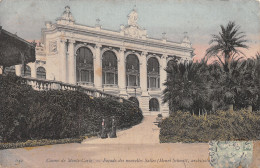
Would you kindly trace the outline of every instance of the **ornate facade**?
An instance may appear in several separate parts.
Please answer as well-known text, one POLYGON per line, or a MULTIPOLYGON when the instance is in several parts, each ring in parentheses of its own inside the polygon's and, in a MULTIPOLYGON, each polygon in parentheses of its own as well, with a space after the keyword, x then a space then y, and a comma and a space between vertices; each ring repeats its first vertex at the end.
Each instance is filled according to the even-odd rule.
MULTIPOLYGON (((193 54, 193 50, 187 34, 180 43, 168 41, 164 33, 161 39, 157 39, 149 38, 145 29, 141 28, 138 24, 138 14, 136 10, 132 10, 128 17, 128 25, 121 25, 119 32, 103 29, 97 19, 97 24, 93 27, 77 24, 70 11, 70 7, 66 6, 62 16, 58 18, 55 23, 50 22, 46 22, 46 27, 42 29, 42 37, 40 45, 36 47, 36 57, 37 61, 34 63, 29 63, 27 68, 30 69, 30 73, 31 77, 41 77, 50 80, 54 80, 61 81, 65 83, 77 84, 85 87, 97 89, 112 94, 126 98, 138 103, 144 115, 155 115, 160 113, 167 117, 169 113, 168 105, 162 103, 162 93, 167 75, 165 69, 170 60, 188 61, 192 59, 193 54), (45 71, 46 76, 39 72, 39 66, 42 73, 45 71)), ((17 75, 21 75, 21 67, 17 64, 16 71, 17 75)))

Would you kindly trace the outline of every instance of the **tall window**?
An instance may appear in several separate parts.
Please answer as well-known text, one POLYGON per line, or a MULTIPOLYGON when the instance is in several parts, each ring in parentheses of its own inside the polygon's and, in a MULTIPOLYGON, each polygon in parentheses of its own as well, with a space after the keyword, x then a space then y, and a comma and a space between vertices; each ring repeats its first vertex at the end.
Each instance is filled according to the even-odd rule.
POLYGON ((36 71, 37 78, 42 79, 46 79, 46 72, 45 68, 41 67, 38 67, 36 71))
POLYGON ((147 81, 148 81, 147 85, 149 85, 146 87, 151 88, 160 88, 160 78, 159 63, 157 59, 153 57, 151 57, 150 59, 149 57, 147 64, 148 64, 147 67, 147 79, 148 77, 147 81))
POLYGON ((112 51, 105 51, 102 58, 102 71, 103 85, 117 85, 118 83, 118 79, 117 62, 117 58, 114 52, 112 51))
POLYGON ((154 98, 152 98, 151 100, 150 98, 149 105, 149 110, 152 111, 159 111, 159 103, 158 99, 154 98))
POLYGON ((126 78, 127 86, 140 86, 140 82, 139 61, 136 55, 135 54, 131 54, 127 56, 126 61, 126 78))
POLYGON ((85 47, 82 47, 77 50, 76 65, 76 71, 77 81, 78 83, 89 84, 93 84, 94 82, 94 77, 93 60, 93 55, 89 48, 85 47))
POLYGON ((24 66, 21 67, 21 75, 27 77, 31 77, 31 69, 27 64, 24 69, 24 66))
POLYGON ((6 67, 5 69, 5 73, 8 74, 16 74, 15 71, 15 66, 9 66, 11 67, 6 67))

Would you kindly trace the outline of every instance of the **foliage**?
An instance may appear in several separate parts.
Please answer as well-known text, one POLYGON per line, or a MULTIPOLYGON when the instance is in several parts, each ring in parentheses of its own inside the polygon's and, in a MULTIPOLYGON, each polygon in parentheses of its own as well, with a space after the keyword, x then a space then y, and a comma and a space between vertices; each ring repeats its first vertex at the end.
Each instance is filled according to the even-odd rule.
POLYGON ((236 110, 250 106, 253 106, 253 110, 259 110, 260 106, 259 100, 260 98, 259 79, 260 69, 259 56, 255 59, 239 60, 235 60, 230 63, 230 68, 229 72, 225 72, 218 64, 207 64, 205 61, 193 63, 195 62, 173 64, 169 64, 166 70, 168 75, 166 83, 165 81, 166 88, 164 91, 164 101, 169 103, 171 112, 175 112, 179 110, 186 111, 197 114, 207 111, 226 110, 228 105, 233 104, 236 110))
POLYGON ((209 44, 214 44, 209 48, 207 49, 206 54, 206 58, 215 57, 217 58, 216 62, 218 63, 223 67, 224 71, 228 72, 230 67, 230 63, 234 60, 240 59, 241 58, 240 54, 244 55, 244 53, 238 49, 241 48, 246 48, 247 50, 248 46, 244 43, 248 41, 246 39, 245 41, 245 36, 244 32, 239 32, 240 27, 238 26, 233 22, 229 22, 225 28, 222 24, 220 27, 221 27, 221 32, 219 32, 219 35, 212 35, 212 39, 209 44))
POLYGON ((198 63, 189 62, 187 63, 170 64, 166 70, 168 74, 167 80, 165 84, 167 86, 164 92, 164 102, 169 102, 170 107, 171 111, 183 110, 184 111, 192 111, 190 110, 198 111, 199 108, 210 106, 207 100, 206 84, 208 79, 204 77, 206 74, 205 68, 206 64, 202 62, 198 63))
POLYGON ((199 116, 189 114, 191 113, 179 111, 164 120, 161 125, 160 136, 160 143, 179 142, 206 142, 214 140, 223 141, 246 140, 260 140, 260 112, 250 112, 244 109, 239 111, 219 111, 215 114, 209 115, 199 116))
POLYGON ((0 76, 0 136, 3 142, 13 142, 38 139, 58 139, 78 137, 87 134, 97 134, 100 130, 102 118, 109 118, 112 116, 116 116, 118 123, 118 128, 128 128, 136 124, 140 123, 143 117, 140 109, 130 102, 125 102, 121 103, 109 98, 91 98, 87 95, 79 91, 64 91, 60 90, 40 91, 36 91, 31 88, 31 86, 24 84, 22 78, 10 75, 8 76, 0 76))
POLYGON ((0 143, 0 150, 3 149, 21 148, 27 147, 42 146, 56 144, 73 143, 81 143, 83 141, 85 137, 81 137, 79 138, 70 138, 54 140, 49 139, 33 140, 27 140, 26 142, 10 143, 0 143))

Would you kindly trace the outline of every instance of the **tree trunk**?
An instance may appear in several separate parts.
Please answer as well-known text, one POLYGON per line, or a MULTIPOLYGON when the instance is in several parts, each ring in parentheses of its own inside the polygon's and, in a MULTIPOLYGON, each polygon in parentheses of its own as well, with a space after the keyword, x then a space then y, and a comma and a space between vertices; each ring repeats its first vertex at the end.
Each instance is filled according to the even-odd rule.
POLYGON ((2 69, 2 74, 6 73, 5 72, 5 66, 3 64, 2 69))
POLYGON ((248 105, 247 110, 250 112, 252 112, 252 105, 248 105))
POLYGON ((233 111, 233 104, 229 104, 228 107, 228 109, 229 111, 233 111))

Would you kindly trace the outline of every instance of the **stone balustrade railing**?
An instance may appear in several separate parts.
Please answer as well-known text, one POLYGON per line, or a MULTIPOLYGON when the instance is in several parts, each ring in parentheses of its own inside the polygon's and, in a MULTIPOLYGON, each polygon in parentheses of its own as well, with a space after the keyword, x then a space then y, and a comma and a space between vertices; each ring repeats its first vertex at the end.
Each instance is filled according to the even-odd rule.
POLYGON ((46 90, 71 90, 76 91, 76 90, 84 93, 90 96, 95 97, 108 97, 118 101, 121 102, 125 101, 133 103, 134 102, 130 101, 118 96, 105 93, 101 91, 94 89, 88 88, 82 87, 84 86, 70 84, 57 81, 42 79, 26 77, 23 77, 24 81, 24 83, 28 83, 27 84, 32 86, 33 88, 34 89, 39 91, 46 90))

